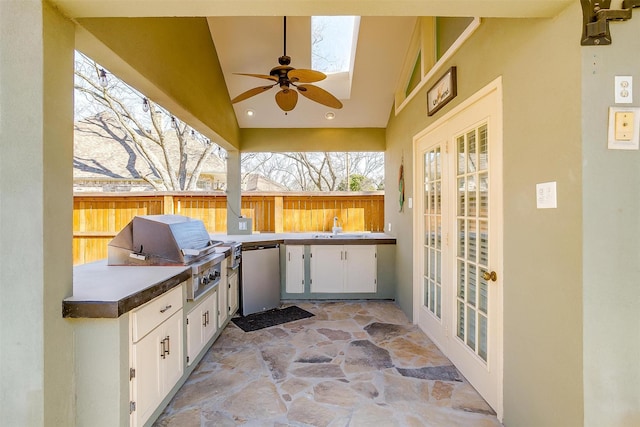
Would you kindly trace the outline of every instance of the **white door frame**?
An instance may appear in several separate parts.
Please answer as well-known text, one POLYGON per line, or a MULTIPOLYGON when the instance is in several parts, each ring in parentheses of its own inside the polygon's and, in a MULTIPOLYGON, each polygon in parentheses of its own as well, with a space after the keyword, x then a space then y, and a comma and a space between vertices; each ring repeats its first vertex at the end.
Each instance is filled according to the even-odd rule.
MULTIPOLYGON (((497 115, 492 131, 497 143, 491 155, 503 159, 503 121, 502 90, 502 77, 498 77, 455 107, 450 111, 413 137, 412 147, 413 161, 413 176, 412 176, 414 192, 423 187, 419 181, 417 172, 421 166, 419 156, 416 156, 417 144, 420 139, 444 124, 453 117, 489 94, 495 91, 498 98, 497 115)), ((496 296, 499 308, 496 318, 497 326, 497 352, 496 356, 498 369, 497 378, 499 386, 497 407, 495 408, 498 420, 502 421, 504 408, 503 385, 504 357, 503 330, 503 289, 505 285, 502 262, 496 273, 502 278, 502 284, 499 288, 496 296)), ((422 260, 422 239, 413 238, 413 322, 417 325, 421 300, 422 272, 420 267, 422 260)), ((499 211, 492 220, 496 237, 501 244, 503 240, 503 211, 499 211)), ((417 230, 422 219, 421 213, 416 208, 413 212, 413 230, 417 230)), ((498 202, 502 207, 503 185, 501 181, 498 188, 494 189, 493 196, 498 198, 498 202)), ((453 333, 450 327, 449 333, 453 333)))

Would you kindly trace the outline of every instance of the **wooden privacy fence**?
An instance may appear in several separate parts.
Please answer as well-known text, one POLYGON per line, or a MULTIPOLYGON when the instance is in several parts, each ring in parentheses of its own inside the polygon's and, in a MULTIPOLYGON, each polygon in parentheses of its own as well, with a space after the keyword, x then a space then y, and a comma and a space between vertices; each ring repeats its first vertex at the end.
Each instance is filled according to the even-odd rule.
MULTIPOLYGON (((227 213, 227 196, 220 192, 194 193, 99 193, 92 194, 76 193, 74 197, 73 220, 73 254, 74 264, 80 264, 106 258, 108 242, 137 215, 178 214, 202 220, 210 233, 226 233, 227 213)), ((384 232, 384 192, 287 193, 253 193, 241 195, 241 215, 252 219, 254 233, 322 232, 331 231, 334 217, 338 217, 339 225, 346 231, 384 232)))

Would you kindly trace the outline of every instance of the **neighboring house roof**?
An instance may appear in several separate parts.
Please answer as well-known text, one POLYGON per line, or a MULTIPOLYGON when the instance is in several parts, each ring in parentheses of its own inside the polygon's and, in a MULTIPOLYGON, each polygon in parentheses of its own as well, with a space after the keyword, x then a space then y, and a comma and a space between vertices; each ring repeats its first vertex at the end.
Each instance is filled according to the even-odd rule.
MULTIPOLYGON (((140 154, 139 149, 122 128, 115 117, 110 113, 104 112, 97 115, 76 122, 74 126, 74 149, 73 172, 75 181, 118 181, 139 180, 144 176, 157 175, 140 154)), ((201 174, 202 179, 208 176, 226 177, 226 163, 214 151, 206 161, 201 174)), ((200 142, 194 139, 189 141, 186 148, 188 156, 187 165, 189 170, 193 170, 203 148, 200 142)), ((168 132, 164 135, 169 144, 176 145, 176 150, 171 150, 170 157, 173 164, 177 166, 179 162, 179 152, 177 148, 177 137, 172 132, 168 132)), ((147 139, 149 150, 161 159, 161 149, 151 141, 147 139)))
POLYGON ((259 174, 253 173, 246 176, 246 183, 244 186, 243 191, 275 191, 279 192, 284 191, 289 191, 286 187, 259 174))

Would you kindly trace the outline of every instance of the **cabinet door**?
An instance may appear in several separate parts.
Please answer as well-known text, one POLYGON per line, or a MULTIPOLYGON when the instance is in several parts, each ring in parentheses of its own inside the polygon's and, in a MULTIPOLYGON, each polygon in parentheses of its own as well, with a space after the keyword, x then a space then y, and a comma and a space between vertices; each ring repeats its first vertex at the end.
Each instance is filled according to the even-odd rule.
POLYGON ((217 300, 218 290, 221 284, 219 284, 218 288, 209 295, 203 305, 204 331, 203 336, 203 346, 207 344, 217 331, 218 327, 218 302, 217 300))
POLYGON ((229 315, 233 316, 239 308, 239 291, 238 274, 237 270, 231 274, 228 279, 228 297, 229 311, 229 315))
POLYGON ((159 326, 142 339, 132 346, 132 350, 133 366, 135 370, 135 376, 132 391, 132 395, 131 400, 135 402, 136 406, 133 419, 133 426, 142 426, 148 419, 162 399, 161 368, 161 361, 162 345, 161 341, 164 337, 159 326))
POLYGON ((343 292, 344 271, 344 256, 343 247, 339 245, 311 245, 311 252, 310 267, 311 283, 310 285, 312 293, 336 293, 343 292))
POLYGON ((193 309, 187 316, 187 364, 190 365, 195 359, 204 345, 204 332, 203 332, 205 320, 204 309, 203 311, 204 304, 200 304, 193 309))
POLYGON ((364 292, 369 293, 376 292, 377 286, 377 270, 376 245, 347 245, 343 247, 344 251, 345 267, 345 292, 364 292))
POLYGON ((192 309, 187 316, 187 365, 192 364, 202 349, 213 336, 217 330, 217 288, 205 298, 206 299, 192 309))
POLYGON ((183 312, 181 310, 165 321, 161 327, 163 331, 162 337, 165 341, 164 348, 164 358, 161 358, 160 368, 161 366, 162 399, 166 395, 182 376, 184 369, 183 340, 183 312))
POLYGON ((286 293, 304 293, 304 246, 298 245, 287 245, 286 250, 286 293))

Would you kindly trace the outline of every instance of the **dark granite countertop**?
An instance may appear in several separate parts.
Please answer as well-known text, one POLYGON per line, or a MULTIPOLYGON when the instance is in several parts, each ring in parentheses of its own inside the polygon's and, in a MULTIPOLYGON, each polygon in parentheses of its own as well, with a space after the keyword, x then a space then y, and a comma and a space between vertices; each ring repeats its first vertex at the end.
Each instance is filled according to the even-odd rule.
POLYGON ((149 301, 173 288, 189 278, 191 273, 190 267, 184 266, 108 266, 106 259, 95 262, 81 265, 74 267, 73 278, 73 295, 64 300, 62 306, 63 317, 72 318, 116 318, 129 311, 149 301))

